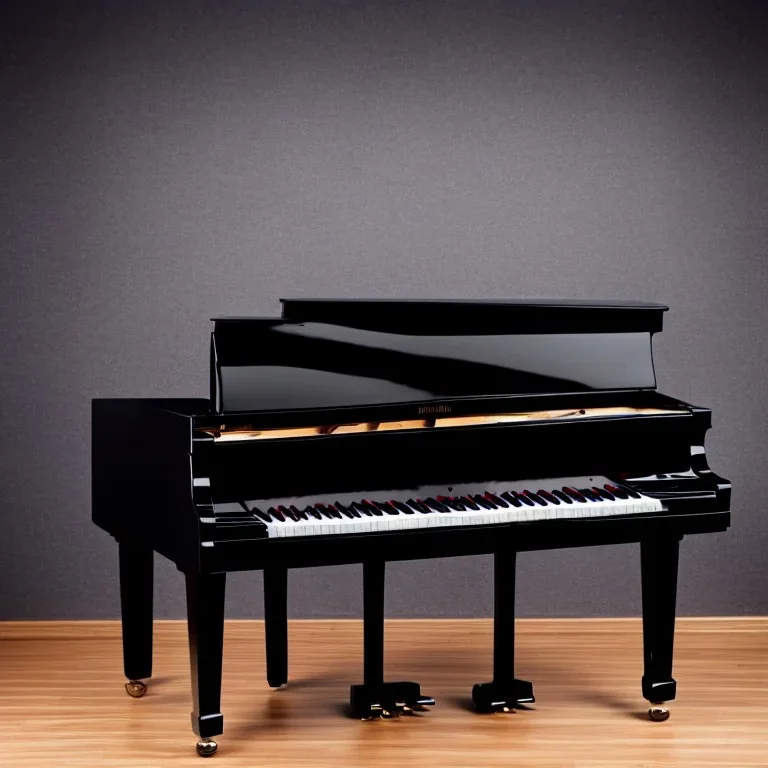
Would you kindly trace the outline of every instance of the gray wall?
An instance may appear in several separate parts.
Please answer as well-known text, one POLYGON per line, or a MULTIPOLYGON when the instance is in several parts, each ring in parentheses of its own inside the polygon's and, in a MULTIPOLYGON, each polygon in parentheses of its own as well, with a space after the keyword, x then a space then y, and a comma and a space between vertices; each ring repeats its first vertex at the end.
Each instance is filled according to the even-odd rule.
MULTIPOLYGON (((206 396, 209 317, 218 314, 274 314, 284 295, 451 297, 608 297, 658 300, 672 305, 656 347, 659 389, 714 410, 708 449, 712 466, 734 482, 732 530, 685 541, 682 549, 680 614, 768 614, 765 464, 768 452, 766 255, 768 195, 765 16, 744 3, 519 2, 390 3, 188 3, 104 4, 100 10, 14 10, 2 25, 0 244, 2 251, 2 426, 0 436, 0 618, 114 618, 118 612, 115 543, 90 523, 89 402, 95 396, 206 396)), ((633 546, 522 555, 518 607, 523 615, 630 615, 639 613, 638 553, 633 546)), ((491 611, 490 561, 482 557, 392 565, 387 610, 399 616, 480 616, 491 611)), ((360 570, 353 566, 295 573, 290 585, 294 616, 359 616, 360 570)), ((230 578, 229 615, 261 615, 260 574, 239 574, 230 578)), ((158 563, 158 616, 182 616, 182 578, 167 562, 158 563)), ((142 488, 125 478, 140 516, 142 488)))

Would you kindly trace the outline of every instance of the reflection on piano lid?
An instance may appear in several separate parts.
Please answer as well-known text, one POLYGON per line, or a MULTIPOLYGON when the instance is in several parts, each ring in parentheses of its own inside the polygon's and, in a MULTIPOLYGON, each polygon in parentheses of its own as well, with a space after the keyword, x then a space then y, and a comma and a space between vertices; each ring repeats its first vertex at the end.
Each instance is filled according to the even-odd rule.
POLYGON ((294 427, 289 428, 255 429, 248 426, 228 428, 223 424, 221 429, 199 428, 195 431, 211 434, 215 441, 246 441, 251 440, 304 438, 308 437, 403 430, 449 428, 479 426, 518 422, 541 422, 551 420, 577 420, 615 417, 684 414, 687 410, 671 407, 625 407, 618 406, 575 409, 567 409, 441 417, 424 419, 383 421, 294 427))

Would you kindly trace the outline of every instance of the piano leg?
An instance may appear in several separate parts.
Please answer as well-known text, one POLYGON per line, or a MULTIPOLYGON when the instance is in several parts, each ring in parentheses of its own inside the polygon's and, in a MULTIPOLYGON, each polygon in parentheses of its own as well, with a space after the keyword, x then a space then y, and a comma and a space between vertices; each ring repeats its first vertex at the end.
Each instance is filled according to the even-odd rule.
POLYGON ((494 553, 494 636, 493 659, 493 682, 477 684, 473 687, 472 697, 478 712, 512 712, 519 704, 535 702, 531 682, 516 679, 514 675, 515 591, 516 551, 506 551, 494 553))
POLYGON ((400 713, 420 710, 435 703, 434 699, 422 695, 417 682, 384 682, 384 605, 385 561, 376 560, 363 562, 364 600, 364 684, 351 686, 350 701, 353 716, 362 719, 369 719, 377 717, 390 718, 400 713))
POLYGON ((186 572, 186 586, 193 708, 191 716, 193 731, 199 738, 196 748, 201 756, 211 756, 217 751, 217 743, 211 738, 223 732, 223 716, 220 710, 224 620, 225 588, 226 575, 222 573, 211 574, 186 572))
POLYGON ((287 568, 277 566, 264 569, 264 595, 265 617, 266 659, 268 685, 273 688, 278 688, 287 682, 288 652, 287 621, 287 568))
POLYGON ((134 698, 138 698, 146 694, 147 686, 142 680, 152 676, 153 629, 153 549, 137 541, 125 540, 119 543, 119 564, 124 672, 128 681, 125 686, 127 693, 134 698))
POLYGON ((648 539, 641 542, 642 596, 643 616, 644 670, 642 681, 642 695, 650 702, 649 717, 655 721, 668 720, 669 710, 662 703, 676 699, 676 682, 672 676, 679 551, 680 537, 667 538, 648 539))

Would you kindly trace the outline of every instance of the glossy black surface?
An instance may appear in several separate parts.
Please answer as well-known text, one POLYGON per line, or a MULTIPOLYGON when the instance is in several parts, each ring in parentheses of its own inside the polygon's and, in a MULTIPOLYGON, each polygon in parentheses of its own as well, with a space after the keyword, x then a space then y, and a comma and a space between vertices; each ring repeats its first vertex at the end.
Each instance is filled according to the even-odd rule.
MULTIPOLYGON (((494 553, 497 562, 494 681, 474 688, 478 708, 533 699, 531 684, 514 679, 514 556, 519 551, 641 542, 645 655, 643 694, 651 700, 675 696, 672 660, 678 543, 686 535, 724 531, 730 524, 730 483, 709 469, 704 445, 711 412, 646 389, 655 385, 649 339, 660 326, 662 306, 518 303, 359 304, 286 302, 285 313, 307 318, 305 324, 282 319, 217 321, 211 363, 214 399, 96 399, 92 411, 93 521, 121 543, 125 673, 148 674, 151 670, 151 551, 171 559, 186 576, 194 700, 193 727, 202 737, 221 733, 220 686, 225 572, 265 569, 269 683, 282 684, 287 678, 286 585, 287 569, 367 562, 365 682, 351 691, 362 712, 379 698, 421 695, 417 684, 383 682, 383 561, 494 553), (417 501, 419 486, 473 483, 492 489, 497 480, 531 479, 529 496, 479 492, 462 505, 554 505, 540 490, 552 489, 536 479, 584 475, 619 478, 607 492, 620 497, 638 491, 664 501, 664 512, 635 516, 575 519, 302 538, 265 538, 265 520, 238 503, 247 500, 267 516, 388 517, 392 498, 416 515, 443 517, 454 509, 449 490, 417 501), (591 419, 512 423, 241 442, 216 442, 216 429, 331 424, 384 414, 387 419, 414 419, 415 392, 434 405, 450 405, 453 414, 590 407, 672 408, 680 412, 591 419), (347 326, 328 314, 345 310, 355 317, 347 326), (420 333, 439 321, 442 333, 420 333)), ((593 488, 578 488, 574 494, 606 498, 593 488)), ((565 509, 569 496, 555 497, 565 509)))
POLYGON ((514 331, 489 326, 484 332, 425 335, 389 330, 370 330, 311 320, 299 322, 264 319, 216 321, 211 342, 215 367, 212 382, 212 409, 222 413, 277 410, 319 409, 400 403, 413 405, 412 418, 419 413, 417 405, 431 405, 444 400, 598 391, 652 389, 655 385, 650 331, 579 332, 565 324, 560 331, 545 334, 522 329, 514 331))
POLYGON ((587 333, 619 333, 639 331, 653 333, 662 329, 663 314, 669 307, 658 303, 620 300, 532 299, 489 300, 457 299, 427 300, 417 299, 341 299, 281 298, 283 319, 329 323, 360 329, 392 331, 403 334, 431 336, 447 335, 587 333))

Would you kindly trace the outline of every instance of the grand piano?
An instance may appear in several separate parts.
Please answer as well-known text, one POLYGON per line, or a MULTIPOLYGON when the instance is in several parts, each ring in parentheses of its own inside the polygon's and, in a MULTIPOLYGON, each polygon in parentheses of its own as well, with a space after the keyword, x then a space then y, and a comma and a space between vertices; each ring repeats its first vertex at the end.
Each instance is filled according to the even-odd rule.
POLYGON ((653 335, 661 330, 665 306, 653 303, 522 300, 499 301, 283 299, 280 317, 225 317, 212 320, 209 397, 198 399, 95 399, 92 403, 92 520, 118 544, 124 666, 129 695, 142 697, 152 673, 154 553, 170 559, 185 576, 193 706, 191 717, 198 755, 212 756, 224 723, 220 705, 226 573, 262 569, 264 573, 267 681, 274 688, 288 682, 287 581, 289 569, 362 562, 364 605, 363 681, 350 681, 350 710, 361 719, 388 717, 430 707, 436 702, 413 681, 387 681, 383 670, 385 562, 493 553, 494 635, 492 679, 475 685, 471 694, 478 712, 508 711, 534 700, 532 683, 514 677, 516 553, 523 551, 639 542, 641 554, 644 663, 641 688, 652 721, 666 720, 676 692, 673 658, 679 544, 685 535, 721 532, 730 527, 730 483, 709 469, 704 445, 712 412, 657 392, 652 350, 653 335))

